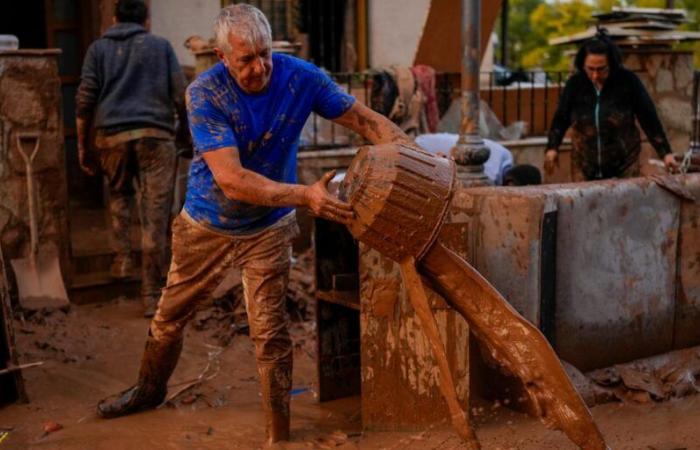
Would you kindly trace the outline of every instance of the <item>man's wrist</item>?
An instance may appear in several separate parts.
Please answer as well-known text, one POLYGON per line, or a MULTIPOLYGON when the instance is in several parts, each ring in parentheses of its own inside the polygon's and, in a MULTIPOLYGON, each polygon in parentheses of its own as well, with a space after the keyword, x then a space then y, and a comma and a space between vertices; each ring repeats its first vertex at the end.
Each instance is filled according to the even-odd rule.
POLYGON ((299 185, 295 185, 297 201, 298 205, 304 207, 310 207, 310 186, 298 184, 299 185))

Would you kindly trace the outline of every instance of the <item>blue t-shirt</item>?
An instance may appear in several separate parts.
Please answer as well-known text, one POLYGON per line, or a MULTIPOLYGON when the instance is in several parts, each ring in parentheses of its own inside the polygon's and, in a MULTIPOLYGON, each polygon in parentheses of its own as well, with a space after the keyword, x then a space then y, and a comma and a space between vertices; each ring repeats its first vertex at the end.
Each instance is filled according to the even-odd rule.
POLYGON ((314 65, 289 55, 275 53, 272 57, 273 67, 269 85, 263 93, 248 94, 241 90, 224 65, 219 63, 200 75, 187 89, 187 105, 190 130, 193 138, 194 154, 189 175, 187 192, 184 209, 197 222, 234 234, 244 234, 258 231, 273 224, 291 211, 291 207, 276 208, 245 203, 227 198, 216 183, 211 172, 202 156, 203 153, 227 147, 237 147, 242 166, 277 182, 296 183, 296 159, 300 133, 309 115, 314 112, 327 119, 334 119, 345 113, 354 103, 355 99, 341 90, 329 77, 314 65))

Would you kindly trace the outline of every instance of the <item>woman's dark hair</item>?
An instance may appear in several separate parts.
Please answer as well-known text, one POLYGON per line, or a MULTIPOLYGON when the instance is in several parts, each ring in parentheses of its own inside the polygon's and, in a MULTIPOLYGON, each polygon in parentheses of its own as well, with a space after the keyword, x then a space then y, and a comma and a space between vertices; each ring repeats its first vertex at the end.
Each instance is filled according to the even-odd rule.
POLYGON ((606 55, 611 73, 615 71, 622 66, 622 58, 618 48, 609 37, 606 30, 601 28, 596 34, 596 36, 584 42, 578 51, 575 58, 575 67, 580 72, 584 72, 584 63, 587 56, 591 54, 600 55, 606 55))
POLYGON ((115 12, 114 14, 118 22, 123 23, 129 23, 144 24, 148 17, 148 9, 143 0, 117 0, 115 3, 115 12))

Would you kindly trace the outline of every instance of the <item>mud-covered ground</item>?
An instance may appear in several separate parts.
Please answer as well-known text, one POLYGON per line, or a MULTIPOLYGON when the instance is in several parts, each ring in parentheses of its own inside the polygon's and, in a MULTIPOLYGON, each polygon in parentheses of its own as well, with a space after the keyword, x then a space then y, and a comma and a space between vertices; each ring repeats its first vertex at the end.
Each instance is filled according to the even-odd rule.
MULTIPOLYGON (((31 403, 11 405, 0 409, 0 433, 9 432, 0 443, 0 449, 44 448, 49 449, 236 449, 261 448, 264 438, 264 424, 260 407, 253 348, 248 337, 231 329, 231 339, 220 326, 208 324, 219 313, 202 316, 200 329, 188 328, 183 355, 171 381, 171 393, 181 390, 202 375, 204 381, 179 395, 167 407, 119 419, 101 420, 94 414, 94 406, 100 398, 126 388, 134 381, 148 325, 136 301, 123 298, 107 303, 72 307, 70 313, 55 312, 49 315, 39 315, 14 323, 22 363, 44 361, 44 365, 24 370, 24 376, 31 403)), ((359 398, 318 404, 316 397, 314 329, 312 322, 295 322, 293 332, 295 343, 294 393, 292 403, 292 442, 280 448, 452 449, 462 448, 459 438, 443 424, 420 432, 391 433, 377 432, 361 433, 359 398)), ((594 407, 592 412, 613 449, 648 450, 700 449, 700 395, 659 403, 614 403, 594 407)), ((536 420, 500 407, 485 404, 477 407, 476 430, 484 449, 574 449, 563 434, 546 429, 536 420)))

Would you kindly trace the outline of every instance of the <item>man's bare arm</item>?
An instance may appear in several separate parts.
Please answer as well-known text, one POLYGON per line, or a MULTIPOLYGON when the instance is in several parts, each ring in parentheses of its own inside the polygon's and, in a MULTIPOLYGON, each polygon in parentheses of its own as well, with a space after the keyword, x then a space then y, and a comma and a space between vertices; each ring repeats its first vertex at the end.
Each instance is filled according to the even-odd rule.
POLYGON ((88 154, 89 143, 88 142, 90 125, 90 121, 84 118, 76 117, 76 124, 77 146, 80 167, 85 173, 91 176, 95 175, 96 171, 88 154))
POLYGON ((204 159, 211 171, 217 184, 229 199, 254 204, 275 207, 289 206, 296 207, 302 206, 310 208, 314 214, 327 219, 346 224, 354 217, 350 205, 337 199, 328 192, 327 188, 328 182, 334 177, 335 171, 328 172, 320 179, 310 186, 280 183, 245 168, 241 165, 238 151, 235 147, 227 147, 203 153, 204 159))
POLYGON ((399 127, 384 116, 372 110, 361 102, 357 102, 346 112, 332 122, 348 128, 361 135, 373 144, 394 143, 408 143, 413 144, 413 140, 406 135, 399 127))

